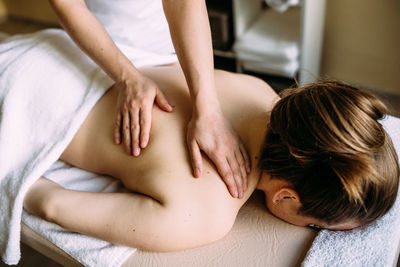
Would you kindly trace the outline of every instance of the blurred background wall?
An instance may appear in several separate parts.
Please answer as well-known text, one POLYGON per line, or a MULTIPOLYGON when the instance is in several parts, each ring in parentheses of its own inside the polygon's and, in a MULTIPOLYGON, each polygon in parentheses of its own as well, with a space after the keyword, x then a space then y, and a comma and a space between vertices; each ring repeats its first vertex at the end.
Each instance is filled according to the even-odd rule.
POLYGON ((325 32, 322 59, 322 73, 333 77, 363 85, 376 89, 382 89, 400 93, 400 0, 327 0, 325 32))
POLYGON ((6 8, 3 1, 0 1, 0 17, 4 17, 6 14, 6 8))
POLYGON ((49 24, 57 24, 57 19, 50 6, 48 0, 0 0, 0 14, 4 14, 5 11, 9 16, 13 16, 37 21, 42 23, 49 24))
MULTIPOLYGON (((321 69, 322 75, 347 81, 371 88, 400 94, 400 0, 395 0, 327 0, 326 18, 321 69)), ((49 5, 47 0, 0 0, 0 16, 5 14, 34 20, 46 24, 56 24, 57 20, 49 5)))

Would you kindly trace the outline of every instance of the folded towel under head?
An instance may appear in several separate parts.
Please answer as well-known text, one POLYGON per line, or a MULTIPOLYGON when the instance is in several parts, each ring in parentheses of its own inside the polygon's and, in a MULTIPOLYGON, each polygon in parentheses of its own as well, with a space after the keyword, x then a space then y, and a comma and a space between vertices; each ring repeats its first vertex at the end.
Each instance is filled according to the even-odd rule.
MULTIPOLYGON (((349 230, 351 231, 336 231, 322 230, 316 238, 303 263, 303 267, 328 266, 395 266, 394 258, 397 259, 398 248, 400 244, 400 191, 399 189, 395 204, 387 214, 370 225, 364 228, 349 230)), ((398 155, 400 155, 400 118, 389 116, 381 122, 391 138, 398 155)))

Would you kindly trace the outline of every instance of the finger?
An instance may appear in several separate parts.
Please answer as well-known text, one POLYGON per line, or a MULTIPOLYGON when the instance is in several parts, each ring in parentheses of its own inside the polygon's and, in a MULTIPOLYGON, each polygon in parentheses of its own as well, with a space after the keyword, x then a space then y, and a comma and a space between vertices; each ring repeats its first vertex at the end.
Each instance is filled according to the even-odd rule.
POLYGON ((172 106, 170 105, 163 92, 159 89, 157 89, 156 98, 155 97, 156 102, 161 109, 165 111, 170 112, 173 110, 172 106))
POLYGON ((198 178, 201 177, 202 173, 203 165, 202 161, 202 157, 200 149, 196 141, 191 141, 189 146, 189 150, 191 159, 194 177, 198 178))
POLYGON ((116 115, 116 117, 114 129, 114 140, 115 144, 119 145, 121 142, 121 129, 122 131, 121 125, 122 117, 120 112, 118 111, 116 115))
POLYGON ((239 172, 240 170, 242 180, 241 181, 243 191, 244 193, 247 189, 247 174, 245 165, 245 161, 241 152, 239 147, 239 149, 236 150, 235 155, 236 161, 238 162, 239 168, 239 172))
POLYGON ((213 162, 226 185, 232 197, 236 198, 239 196, 236 183, 233 177, 232 171, 230 166, 226 158, 221 159, 220 157, 216 156, 210 154, 209 157, 213 162))
POLYGON ((131 143, 133 155, 135 156, 139 156, 141 151, 140 149, 139 142, 140 127, 139 122, 139 110, 137 109, 135 109, 130 111, 130 125, 131 139, 132 145, 131 143))
POLYGON ((241 141, 239 147, 245 161, 246 170, 248 174, 251 172, 251 162, 246 149, 242 142, 241 141))
POLYGON ((238 194, 238 198, 242 198, 243 196, 243 195, 242 176, 240 170, 238 163, 235 157, 234 156, 230 158, 228 158, 228 162, 233 174, 234 180, 236 184, 238 194))
POLYGON ((131 154, 131 141, 130 122, 130 117, 128 112, 124 112, 123 115, 122 119, 123 127, 123 139, 127 153, 130 154, 131 154))
POLYGON ((152 112, 152 106, 144 106, 140 111, 140 147, 143 148, 147 147, 149 141, 151 128, 152 112))

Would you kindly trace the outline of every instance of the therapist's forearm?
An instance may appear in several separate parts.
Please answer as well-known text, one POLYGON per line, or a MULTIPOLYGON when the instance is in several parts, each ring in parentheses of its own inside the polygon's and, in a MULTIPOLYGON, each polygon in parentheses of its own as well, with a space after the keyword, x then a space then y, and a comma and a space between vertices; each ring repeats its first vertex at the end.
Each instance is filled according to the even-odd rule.
POLYGON ((123 82, 129 77, 135 76, 138 72, 138 71, 116 46, 104 28, 89 10, 83 0, 49 0, 59 19, 60 23, 79 47, 90 57, 116 82, 123 82))
POLYGON ((176 51, 178 57, 186 78, 194 106, 194 110, 199 113, 206 112, 211 108, 219 108, 219 102, 216 94, 214 78, 214 71, 213 54, 210 28, 205 1, 203 0, 163 0, 164 11, 169 24, 171 35, 176 51))

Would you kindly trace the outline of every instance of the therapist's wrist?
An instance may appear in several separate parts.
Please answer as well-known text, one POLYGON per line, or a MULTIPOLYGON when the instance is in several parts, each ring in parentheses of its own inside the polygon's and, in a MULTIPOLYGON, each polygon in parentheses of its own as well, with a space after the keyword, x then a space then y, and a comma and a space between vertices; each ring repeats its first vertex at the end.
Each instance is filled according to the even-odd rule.
POLYGON ((129 88, 133 86, 139 82, 143 79, 143 75, 136 69, 126 69, 119 75, 118 75, 117 79, 114 80, 117 86, 120 90, 123 90, 129 88))
POLYGON ((135 80, 139 79, 142 75, 138 69, 122 54, 121 54, 117 61, 118 63, 117 65, 111 66, 112 72, 110 76, 114 81, 116 84, 120 84, 122 85, 130 83, 135 80))
POLYGON ((199 118, 207 118, 205 117, 211 118, 217 116, 218 116, 223 113, 222 112, 220 104, 218 99, 216 98, 214 99, 203 99, 200 101, 198 101, 194 104, 193 109, 193 116, 199 118))
POLYGON ((194 111, 200 113, 204 113, 213 112, 220 109, 220 104, 215 86, 213 85, 215 84, 204 84, 206 85, 198 86, 190 91, 195 92, 191 95, 193 106, 194 111))

